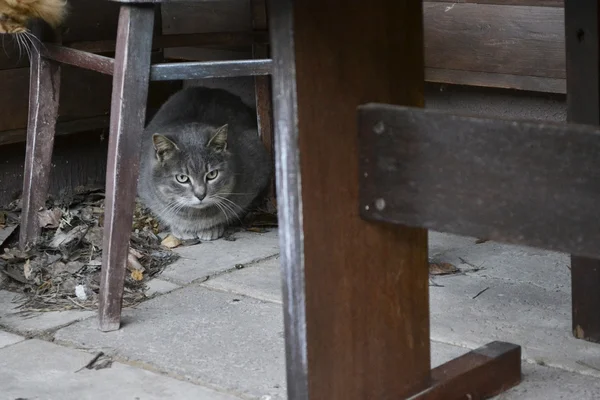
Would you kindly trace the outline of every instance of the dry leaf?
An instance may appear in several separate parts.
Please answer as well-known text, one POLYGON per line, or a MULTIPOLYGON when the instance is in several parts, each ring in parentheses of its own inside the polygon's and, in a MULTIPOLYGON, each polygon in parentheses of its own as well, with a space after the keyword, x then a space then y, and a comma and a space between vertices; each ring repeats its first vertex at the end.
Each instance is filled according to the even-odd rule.
POLYGON ((42 210, 37 213, 39 224, 41 228, 58 228, 61 219, 63 214, 61 210, 56 208, 49 210, 42 210))
POLYGON ((432 275, 445 275, 452 274, 456 273, 460 271, 457 267, 449 263, 429 263, 429 273, 432 275))
POLYGON ((57 231, 54 238, 49 244, 50 247, 57 248, 61 246, 66 246, 72 243, 80 241, 86 234, 88 230, 88 226, 86 224, 75 227, 66 233, 59 231, 57 231))
POLYGON ((140 281, 144 278, 143 273, 141 270, 135 270, 131 272, 131 275, 132 279, 137 280, 135 281, 140 281))
POLYGON ((31 278, 32 273, 30 260, 28 258, 24 264, 24 270, 23 268, 24 277, 28 280, 32 279, 31 278))
POLYGON ((127 262, 127 268, 132 271, 141 271, 141 272, 145 271, 145 270, 144 266, 140 263, 135 255, 131 251, 128 255, 127 262))
POLYGON ((174 236, 170 234, 162 240, 161 245, 162 245, 168 248, 175 248, 181 245, 182 244, 181 240, 174 236))

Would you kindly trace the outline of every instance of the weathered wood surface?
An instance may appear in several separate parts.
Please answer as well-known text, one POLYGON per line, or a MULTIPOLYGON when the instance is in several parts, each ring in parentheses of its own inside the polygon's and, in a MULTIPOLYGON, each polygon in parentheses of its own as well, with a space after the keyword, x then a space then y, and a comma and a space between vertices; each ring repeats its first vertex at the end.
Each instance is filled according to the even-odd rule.
POLYGON ((471 351, 432 370, 432 380, 430 388, 419 394, 409 400, 431 400, 486 399, 498 395, 521 382, 521 347, 510 343, 502 342, 493 342, 471 351))
POLYGON ((425 34, 425 64, 427 68, 426 79, 432 82, 451 83, 565 93, 565 77, 564 9, 560 7, 540 7, 513 5, 480 4, 457 2, 437 2, 424 2, 425 34))
POLYGON ((403 398, 427 387, 430 373, 427 237, 426 230, 374 224, 361 219, 358 212, 358 142, 355 108, 367 99, 423 106, 422 6, 420 1, 373 0, 366 8, 362 0, 348 0, 342 7, 336 0, 272 1, 271 30, 274 76, 278 206, 281 237, 289 387, 288 397, 295 400, 318 399, 342 399, 346 400, 403 398))
MULTIPOLYGON (((594 0, 567 0, 565 4, 565 17, 566 26, 568 90, 567 103, 567 120, 571 123, 583 123, 598 126, 600 122, 600 4, 594 0)), ((571 256, 572 306, 572 323, 573 333, 577 338, 600 343, 600 260, 571 256)), ((573 170, 572 174, 576 174, 580 171, 573 170)))
POLYGON ((150 77, 150 57, 155 13, 153 7, 123 6, 120 13, 112 88, 110 129, 108 150, 102 267, 99 300, 99 327, 103 332, 117 330, 120 326, 122 300, 129 243, 137 185, 142 136, 146 119, 146 107, 150 77))
POLYGON ((600 151, 600 129, 584 125, 571 125, 556 123, 526 122, 451 115, 447 112, 371 104, 360 109, 361 161, 361 215, 370 220, 397 223, 467 236, 483 237, 502 242, 532 246, 587 256, 600 256, 600 226, 596 223, 600 218, 600 210, 597 206, 600 195, 600 167, 597 162, 600 151))

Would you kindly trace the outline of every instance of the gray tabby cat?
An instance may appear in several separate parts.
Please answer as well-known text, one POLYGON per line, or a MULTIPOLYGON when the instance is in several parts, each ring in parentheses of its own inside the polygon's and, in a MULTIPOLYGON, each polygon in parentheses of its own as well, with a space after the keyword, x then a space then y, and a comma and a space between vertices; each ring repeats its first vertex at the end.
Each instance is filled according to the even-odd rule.
POLYGON ((213 240, 222 237, 227 226, 241 219, 248 210, 264 192, 269 184, 271 173, 271 164, 268 154, 257 133, 256 113, 237 96, 224 90, 199 87, 190 87, 177 93, 164 103, 146 128, 142 145, 142 155, 138 188, 139 197, 146 206, 171 229, 172 234, 181 239, 213 240))

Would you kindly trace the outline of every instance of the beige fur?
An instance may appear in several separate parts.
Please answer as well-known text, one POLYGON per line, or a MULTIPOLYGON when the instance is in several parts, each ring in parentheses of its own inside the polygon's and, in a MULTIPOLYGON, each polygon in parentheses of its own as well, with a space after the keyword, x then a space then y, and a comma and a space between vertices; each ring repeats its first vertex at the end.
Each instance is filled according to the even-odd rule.
POLYGON ((67 11, 67 4, 66 0, 0 0, 0 34, 15 34, 27 32, 27 23, 33 19, 42 19, 54 28, 58 27, 65 19, 67 11))

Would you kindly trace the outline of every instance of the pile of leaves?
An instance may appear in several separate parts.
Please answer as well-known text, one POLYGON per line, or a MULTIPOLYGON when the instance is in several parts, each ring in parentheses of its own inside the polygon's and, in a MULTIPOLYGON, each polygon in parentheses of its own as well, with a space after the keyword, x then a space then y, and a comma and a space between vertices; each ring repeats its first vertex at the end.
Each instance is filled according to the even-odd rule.
MULTIPOLYGON (((22 250, 18 248, 18 225, 20 217, 20 202, 14 202, 4 210, 0 210, 0 272, 11 279, 4 280, 3 288, 24 294, 25 301, 20 306, 23 311, 49 311, 75 309, 96 309, 97 305, 102 259, 102 248, 104 205, 104 192, 100 189, 81 189, 72 196, 61 201, 49 200, 45 208, 36 214, 42 228, 41 237, 34 246, 22 250)), ((136 203, 129 250, 123 305, 132 306, 146 299, 146 282, 179 257, 171 249, 162 245, 160 223, 141 204, 136 203)))
MULTIPOLYGON (((45 208, 36 214, 43 232, 35 245, 20 251, 18 245, 18 235, 20 216, 20 202, 16 201, 0 212, 0 274, 9 278, 3 281, 0 275, 0 288, 23 294, 24 300, 20 306, 22 312, 49 311, 76 309, 97 310, 102 254, 104 207, 104 191, 99 188, 79 188, 72 196, 57 200, 49 199, 45 208)), ((165 228, 141 203, 136 203, 130 240, 123 302, 123 306, 133 306, 146 299, 147 282, 179 257, 171 248, 200 242, 184 243, 166 232, 165 228)), ((262 232, 277 226, 276 206, 267 201, 263 206, 248 214, 238 226, 228 230, 224 239, 233 241, 238 230, 262 232)))

